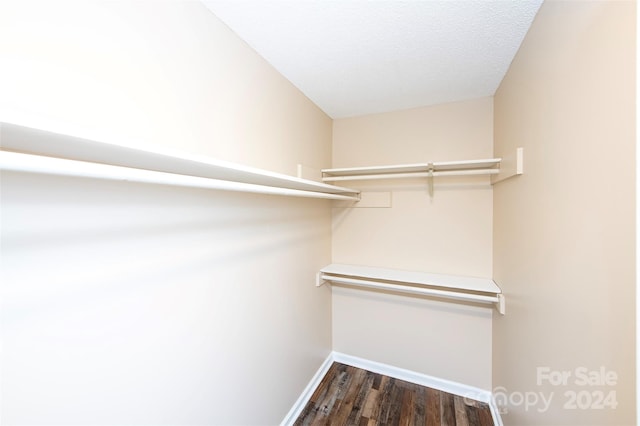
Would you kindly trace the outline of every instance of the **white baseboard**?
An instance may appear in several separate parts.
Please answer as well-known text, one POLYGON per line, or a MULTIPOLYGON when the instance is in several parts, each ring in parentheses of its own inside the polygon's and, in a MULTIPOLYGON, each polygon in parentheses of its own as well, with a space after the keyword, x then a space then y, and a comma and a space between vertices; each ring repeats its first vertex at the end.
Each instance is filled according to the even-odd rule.
POLYGON ((321 365, 294 404, 281 423, 281 426, 293 425, 310 399, 316 389, 319 385, 334 361, 333 356, 331 352, 321 365))
POLYGON ((408 370, 389 365, 341 353, 333 351, 327 358, 313 377, 283 421, 280 426, 292 425, 301 413, 333 362, 337 362, 409 382, 487 403, 490 407, 495 426, 502 426, 503 424, 497 407, 490 391, 408 370))

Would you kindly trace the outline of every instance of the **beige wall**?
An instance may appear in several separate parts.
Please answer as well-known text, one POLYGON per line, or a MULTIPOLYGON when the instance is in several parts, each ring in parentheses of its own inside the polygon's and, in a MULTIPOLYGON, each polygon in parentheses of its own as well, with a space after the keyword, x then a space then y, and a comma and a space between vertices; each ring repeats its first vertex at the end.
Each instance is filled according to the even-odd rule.
POLYGON ((547 1, 543 4, 517 56, 495 96, 495 154, 501 156, 519 146, 525 147, 525 175, 494 186, 494 276, 507 296, 507 316, 494 316, 493 385, 510 400, 503 418, 509 425, 635 425, 635 373, 634 184, 635 4, 627 1, 571 2, 547 1), (602 369, 617 375, 616 385, 582 386, 579 367, 591 372, 602 369), (537 374, 540 368, 555 372, 568 371, 566 385, 555 385, 537 374), (617 409, 596 409, 599 395, 611 394, 617 399, 617 409), (519 398, 528 395, 533 403, 535 394, 553 398, 548 408, 540 401, 527 407, 519 398))
MULTIPOLYGON (((313 286, 316 270, 330 261, 330 202, 13 173, 2 173, 2 318, 1 407, 3 424, 275 424, 280 422, 331 349, 330 290, 313 286)), ((9 1, 0 3, 0 119, 66 130, 82 135, 135 144, 162 145, 295 175, 297 162, 317 169, 331 165, 331 120, 258 56, 198 2, 9 1)))
MULTIPOLYGON (((392 191, 392 208, 333 208, 333 262, 450 274, 492 277, 492 190, 487 177, 462 178, 436 178, 434 198, 430 200, 425 179, 399 181, 355 182, 349 184, 367 191, 392 191)), ((338 351, 486 389, 491 387, 491 323, 492 309, 488 308, 335 287, 333 291, 333 346, 338 351)), ((335 120, 333 131, 333 167, 344 167, 490 158, 492 154, 493 105, 491 97, 476 100, 369 116, 335 120)))

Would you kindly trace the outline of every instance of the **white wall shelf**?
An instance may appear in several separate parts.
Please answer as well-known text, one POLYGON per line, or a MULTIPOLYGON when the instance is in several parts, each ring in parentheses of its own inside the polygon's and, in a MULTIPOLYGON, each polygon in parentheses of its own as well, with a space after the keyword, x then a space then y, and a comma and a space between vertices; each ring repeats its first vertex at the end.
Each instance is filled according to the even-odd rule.
POLYGON ((320 286, 326 282, 376 289, 389 290, 409 294, 439 297, 479 303, 492 303, 503 316, 505 312, 505 299, 500 289, 492 279, 451 275, 437 274, 422 272, 372 267, 340 264, 331 264, 318 271, 316 285, 320 286))
POLYGON ((17 171, 118 180, 269 194, 341 200, 358 200, 360 191, 295 177, 206 157, 165 149, 141 149, 128 146, 85 139, 7 123, 0 123, 0 169, 17 171))
POLYGON ((322 169, 322 182, 329 182, 354 181, 388 179, 421 178, 428 178, 429 194, 433 196, 433 177, 481 175, 490 175, 492 185, 513 176, 523 174, 523 149, 518 147, 515 153, 507 155, 505 159, 497 158, 473 160, 423 163, 379 166, 322 169))
POLYGON ((389 179, 398 178, 419 177, 442 176, 477 175, 489 175, 499 173, 500 158, 492 158, 494 159, 424 163, 381 166, 325 169, 322 170, 324 182, 346 181, 354 180, 389 179))

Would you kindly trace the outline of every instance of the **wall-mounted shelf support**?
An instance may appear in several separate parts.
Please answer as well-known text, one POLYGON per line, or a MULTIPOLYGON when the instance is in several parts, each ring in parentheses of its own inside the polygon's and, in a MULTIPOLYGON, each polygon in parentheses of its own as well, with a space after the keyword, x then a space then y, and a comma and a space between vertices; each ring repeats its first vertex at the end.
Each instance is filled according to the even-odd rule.
POLYGON ((493 304, 500 314, 505 315, 505 299, 499 287, 491 279, 426 273, 422 272, 339 264, 331 264, 321 269, 316 276, 316 286, 320 286, 325 283, 342 284, 352 286, 393 291, 408 294, 437 297, 479 303, 486 303, 493 304))
POLYGON ((0 123, 0 168, 5 170, 148 183, 289 196, 359 201, 359 191, 218 160, 212 158, 164 149, 141 149, 128 146, 85 139, 7 123, 0 123))
POLYGON ((433 198, 434 192, 434 187, 433 176, 435 168, 433 163, 428 163, 428 190, 430 198, 433 198))
POLYGON ((524 149, 520 147, 514 151, 507 155, 503 156, 500 166, 499 173, 491 176, 491 183, 495 184, 504 180, 524 173, 524 149))

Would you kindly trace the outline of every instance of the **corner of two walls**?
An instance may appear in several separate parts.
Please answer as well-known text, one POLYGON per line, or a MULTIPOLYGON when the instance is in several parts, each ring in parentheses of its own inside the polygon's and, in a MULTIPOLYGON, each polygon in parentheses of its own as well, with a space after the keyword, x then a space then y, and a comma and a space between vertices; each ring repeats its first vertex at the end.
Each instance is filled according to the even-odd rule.
MULTIPOLYGON (((485 277, 492 277, 492 189, 487 176, 436 178, 433 199, 429 197, 426 179, 384 181, 350 184, 366 191, 389 191, 393 195, 391 208, 333 208, 332 262, 340 263, 485 277)), ((491 389, 492 308, 334 286, 332 290, 333 346, 336 351, 484 389, 491 389)), ((335 120, 333 127, 333 167, 350 167, 491 158, 493 154, 493 98, 473 100, 387 113, 335 120)))
POLYGON ((542 6, 528 34, 494 98, 333 121, 333 168, 504 156, 521 146, 525 148, 525 174, 490 188, 468 182, 437 182, 434 200, 429 200, 424 182, 382 185, 367 183, 359 186, 370 191, 392 191, 392 208, 333 209, 333 262, 494 277, 507 297, 507 316, 464 306, 337 287, 333 288, 333 347, 337 351, 492 390, 507 425, 566 425, 635 424, 635 238, 635 9, 635 2, 568 2, 547 0, 542 6))
MULTIPOLYGON (((331 204, 326 201, 2 172, 2 422, 11 424, 274 424, 280 422, 331 349, 330 290, 313 286, 316 270, 330 262, 331 204)), ((198 2, 125 2, 95 1, 13 2, 0 4, 0 116, 6 121, 68 130, 82 136, 121 143, 163 146, 294 175, 298 162, 320 170, 331 162, 331 120, 198 2)))

